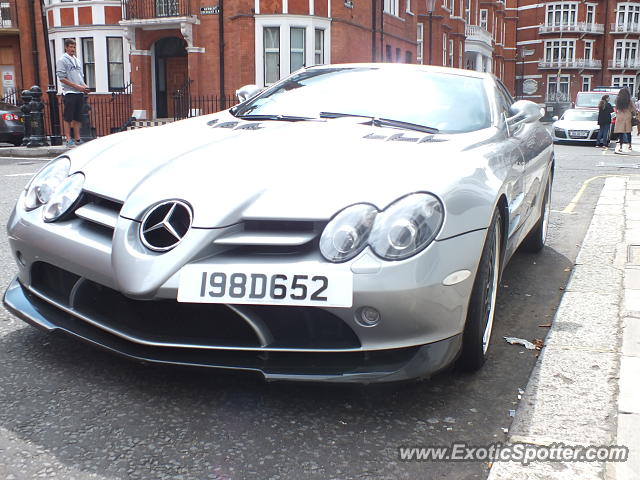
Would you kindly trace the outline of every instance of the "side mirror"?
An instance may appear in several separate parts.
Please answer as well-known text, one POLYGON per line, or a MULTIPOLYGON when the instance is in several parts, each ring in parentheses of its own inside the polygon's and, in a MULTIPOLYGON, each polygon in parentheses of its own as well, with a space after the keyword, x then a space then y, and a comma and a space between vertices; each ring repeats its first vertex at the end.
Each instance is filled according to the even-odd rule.
POLYGON ((540 106, 531 101, 525 100, 520 100, 511 105, 510 112, 512 116, 507 118, 507 123, 511 129, 525 123, 533 123, 543 117, 540 106))
POLYGON ((250 84, 242 87, 235 92, 237 98, 238 98, 239 102, 243 102, 248 99, 258 94, 263 88, 256 86, 258 85, 250 84))
POLYGON ((559 117, 556 115, 557 116, 553 116, 552 119, 554 121, 558 121, 559 117))

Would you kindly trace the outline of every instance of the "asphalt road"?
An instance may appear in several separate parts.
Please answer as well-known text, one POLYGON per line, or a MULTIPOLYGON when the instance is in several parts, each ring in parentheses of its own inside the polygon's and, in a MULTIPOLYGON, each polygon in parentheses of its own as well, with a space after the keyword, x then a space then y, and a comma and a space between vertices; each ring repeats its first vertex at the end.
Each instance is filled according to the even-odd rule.
MULTIPOLYGON (((621 157, 586 146, 558 146, 548 247, 539 255, 518 253, 509 264, 502 279, 490 357, 484 369, 473 376, 450 370, 428 381, 397 385, 368 387, 265 383, 249 375, 225 375, 212 371, 151 366, 130 362, 65 338, 46 335, 16 319, 0 307, 0 479, 64 478, 158 479, 486 479, 489 465, 479 462, 442 463, 400 462, 397 447, 445 445, 461 441, 478 446, 504 440, 518 400, 518 389, 525 386, 536 359, 535 352, 506 343, 502 336, 515 336, 530 340, 543 337, 558 305, 604 181, 598 176, 635 173, 640 157, 621 157)), ((0 222, 3 230, 18 193, 43 162, 0 158, 0 222)), ((0 287, 4 290, 16 271, 9 253, 4 233, 0 237, 0 287)))

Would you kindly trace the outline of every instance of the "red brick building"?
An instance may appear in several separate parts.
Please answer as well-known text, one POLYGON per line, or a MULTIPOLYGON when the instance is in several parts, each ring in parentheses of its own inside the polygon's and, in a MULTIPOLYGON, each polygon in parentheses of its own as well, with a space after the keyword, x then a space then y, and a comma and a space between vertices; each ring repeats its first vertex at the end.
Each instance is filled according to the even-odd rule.
POLYGON ((268 85, 301 67, 317 64, 353 62, 393 62, 434 64, 492 72, 503 79, 512 93, 516 91, 516 34, 518 0, 117 0, 43 0, 47 27, 46 36, 41 27, 40 1, 10 1, 6 4, 16 5, 20 22, 19 33, 13 31, 17 86, 22 87, 35 83, 46 85, 48 81, 45 42, 49 48, 52 64, 62 55, 64 38, 74 38, 78 44, 77 55, 83 66, 87 82, 93 89, 92 96, 121 91, 132 83, 133 108, 141 118, 171 117, 175 114, 173 100, 175 92, 186 91, 193 96, 223 96, 246 84, 268 85), (29 55, 35 44, 41 56, 34 61, 29 55))
POLYGON ((640 4, 639 0, 573 1, 549 1, 519 0, 517 8, 517 96, 552 106, 565 106, 574 100, 578 91, 591 89, 596 86, 629 86, 635 94, 639 87, 640 60, 639 44, 640 36, 640 4))

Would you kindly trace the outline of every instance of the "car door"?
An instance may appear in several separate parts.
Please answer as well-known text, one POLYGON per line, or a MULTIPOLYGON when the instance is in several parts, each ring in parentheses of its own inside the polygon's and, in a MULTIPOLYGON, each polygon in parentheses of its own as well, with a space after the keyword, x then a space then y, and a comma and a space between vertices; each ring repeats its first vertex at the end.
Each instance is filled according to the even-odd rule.
MULTIPOLYGON (((549 143, 549 135, 537 121, 532 123, 523 123, 510 129, 511 138, 515 141, 520 152, 523 171, 523 190, 524 196, 522 202, 520 224, 524 223, 532 213, 541 193, 541 183, 547 162, 549 143)), ((509 108, 514 103, 513 99, 502 83, 498 81, 498 88, 509 108)), ((510 109, 507 113, 507 118, 513 116, 510 109)))
POLYGON ((521 140, 516 133, 510 129, 507 123, 507 119, 510 115, 509 109, 512 103, 509 96, 508 98, 496 85, 494 95, 496 102, 498 117, 498 127, 503 133, 504 140, 502 141, 501 154, 505 161, 508 171, 506 182, 506 192, 509 209, 509 224, 508 237, 511 238, 514 233, 517 232, 523 221, 526 216, 525 199, 526 193, 525 189, 526 185, 525 180, 525 163, 520 146, 521 140))

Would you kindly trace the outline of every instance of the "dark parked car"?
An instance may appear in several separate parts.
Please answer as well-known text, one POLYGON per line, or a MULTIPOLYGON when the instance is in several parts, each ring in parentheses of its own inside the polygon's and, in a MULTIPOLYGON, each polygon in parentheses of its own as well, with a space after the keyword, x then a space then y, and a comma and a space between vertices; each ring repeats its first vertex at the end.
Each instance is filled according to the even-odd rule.
POLYGON ((24 134, 24 128, 23 115, 19 108, 7 103, 0 102, 0 143, 11 143, 16 146, 20 145, 22 143, 24 134))

